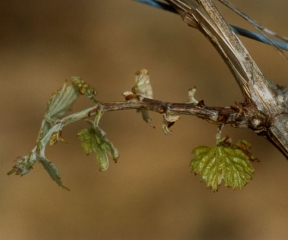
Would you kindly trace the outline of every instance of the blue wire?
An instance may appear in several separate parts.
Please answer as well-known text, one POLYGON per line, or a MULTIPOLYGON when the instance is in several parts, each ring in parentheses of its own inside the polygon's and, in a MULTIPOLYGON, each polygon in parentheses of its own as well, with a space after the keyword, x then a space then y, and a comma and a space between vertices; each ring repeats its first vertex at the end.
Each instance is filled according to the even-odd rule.
POLYGON ((260 42, 270 45, 272 45, 272 44, 283 50, 288 50, 288 43, 287 43, 277 40, 270 38, 268 38, 260 34, 250 31, 247 30, 233 25, 230 25, 230 26, 234 33, 260 42))
POLYGON ((153 0, 135 0, 138 2, 150 5, 151 6, 161 9, 162 9, 178 14, 178 13, 171 5, 163 3, 153 0))
MULTIPOLYGON (((272 45, 273 44, 279 48, 287 51, 288 49, 288 43, 287 43, 270 38, 268 38, 258 33, 247 30, 233 25, 230 25, 231 28, 234 33, 260 42, 270 45, 272 45)), ((176 13, 178 13, 173 7, 167 4, 159 2, 155 0, 134 0, 141 3, 147 4, 151 6, 171 12, 176 13)))

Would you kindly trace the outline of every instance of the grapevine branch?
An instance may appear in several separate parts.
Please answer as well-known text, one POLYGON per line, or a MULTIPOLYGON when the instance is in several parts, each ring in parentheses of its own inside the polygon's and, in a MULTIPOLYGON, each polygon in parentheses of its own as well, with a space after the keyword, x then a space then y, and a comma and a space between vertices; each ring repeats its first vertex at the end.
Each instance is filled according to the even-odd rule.
MULTIPOLYGON (((219 126, 216 136, 216 140, 219 151, 233 151, 228 154, 238 156, 237 164, 243 162, 247 165, 247 159, 254 161, 255 159, 249 152, 250 147, 246 144, 232 145, 229 138, 221 139, 221 130, 225 124, 229 124, 234 127, 249 128, 255 128, 255 120, 259 126, 260 118, 255 119, 255 116, 249 104, 237 103, 233 106, 227 107, 210 107, 205 105, 203 100, 198 102, 195 98, 196 87, 192 88, 188 92, 189 101, 182 103, 174 103, 153 99, 152 88, 147 70, 144 69, 135 73, 135 85, 132 89, 132 92, 128 91, 123 93, 126 101, 108 102, 102 102, 95 98, 97 94, 94 88, 78 77, 72 77, 72 85, 67 86, 67 83, 50 98, 47 108, 40 130, 36 146, 32 149, 29 155, 17 158, 16 164, 8 174, 15 173, 21 175, 27 174, 32 168, 34 164, 38 161, 42 164, 53 180, 60 186, 70 190, 61 183, 59 169, 45 157, 45 150, 48 143, 52 146, 56 144, 60 141, 65 141, 62 137, 62 131, 68 125, 77 121, 86 120, 92 128, 83 130, 78 133, 78 138, 82 141, 82 146, 87 154, 94 152, 99 163, 101 172, 108 169, 109 163, 107 156, 108 153, 116 162, 119 156, 119 152, 106 137, 106 133, 99 127, 99 123, 102 116, 107 112, 114 111, 135 109, 141 112, 143 117, 146 122, 151 123, 151 119, 149 118, 148 111, 153 111, 163 115, 163 120, 162 129, 167 136, 171 134, 170 128, 180 117, 180 115, 189 115, 198 117, 219 126), (95 104, 94 106, 61 118, 70 108, 79 95, 85 95, 95 104), (237 151, 243 152, 241 157, 237 151)), ((244 186, 247 182, 254 170, 248 165, 248 174, 237 184, 232 183, 230 178, 228 186, 235 188, 244 186)), ((216 191, 221 182, 215 181, 211 183, 207 182, 207 186, 216 191)), ((195 164, 195 172, 200 171, 195 164)), ((203 151, 198 148, 195 153, 203 151)), ((204 151, 214 151, 215 149, 208 149, 204 151)))
MULTIPOLYGON (((255 129, 255 117, 250 111, 250 107, 240 103, 234 106, 226 107, 210 107, 205 105, 203 100, 198 103, 177 103, 167 102, 159 100, 153 99, 143 98, 141 99, 136 99, 132 101, 122 102, 107 102, 101 103, 101 108, 103 112, 123 110, 134 109, 144 109, 162 114, 175 115, 191 115, 206 120, 211 123, 218 124, 228 124, 234 127, 249 128, 255 129)), ((97 111, 98 106, 91 110, 92 111, 97 111)))
MULTIPOLYGON (((48 144, 53 146, 60 141, 65 141, 62 137, 62 131, 65 126, 79 120, 86 120, 91 128, 82 130, 77 134, 83 148, 87 154, 94 153, 100 165, 100 171, 106 171, 109 165, 108 154, 116 162, 119 157, 119 152, 107 138, 105 133, 99 126, 99 122, 103 114, 110 111, 136 109, 141 112, 144 120, 153 126, 147 111, 153 111, 163 115, 163 121, 162 128, 165 134, 171 134, 170 127, 179 119, 180 115, 189 115, 198 117, 219 126, 216 136, 216 145, 211 147, 202 146, 194 148, 193 153, 197 155, 192 160, 190 166, 192 171, 200 174, 200 179, 206 181, 207 187, 216 191, 223 180, 225 185, 232 188, 241 188, 248 183, 254 170, 250 162, 258 160, 250 153, 250 144, 243 140, 233 145, 229 137, 221 139, 220 133, 223 126, 228 124, 236 128, 250 128, 256 133, 263 136, 272 142, 288 158, 288 90, 279 86, 266 78, 260 70, 241 42, 233 32, 211 0, 166 0, 181 16, 184 21, 190 26, 197 29, 212 43, 231 71, 243 94, 244 99, 243 103, 237 103, 233 106, 221 107, 206 106, 203 100, 198 102, 194 97, 196 89, 192 88, 188 92, 189 101, 182 103, 167 102, 153 99, 152 88, 147 70, 137 71, 135 77, 135 84, 131 91, 123 93, 126 101, 112 102, 102 102, 97 99, 97 91, 79 77, 72 77, 72 85, 67 87, 67 83, 50 98, 39 133, 36 145, 27 156, 17 157, 16 164, 8 174, 15 173, 21 175, 28 174, 37 160, 41 163, 54 181, 60 186, 67 189, 62 183, 58 168, 45 157, 45 149, 48 144), (85 95, 93 102, 94 106, 65 117, 64 114, 69 110, 79 95, 85 95)), ((249 17, 238 10, 234 11, 249 20, 249 17)), ((258 29, 265 30, 261 25, 257 25, 258 29)), ((228 6, 226 1, 222 1, 228 6)), ((233 8, 232 4, 228 7, 233 8)))

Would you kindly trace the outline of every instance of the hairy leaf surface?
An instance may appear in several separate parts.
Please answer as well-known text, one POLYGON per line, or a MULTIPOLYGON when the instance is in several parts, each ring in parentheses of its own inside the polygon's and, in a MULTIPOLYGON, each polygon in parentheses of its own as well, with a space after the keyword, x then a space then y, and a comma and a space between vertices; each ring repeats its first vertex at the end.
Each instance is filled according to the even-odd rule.
POLYGON ((46 116, 54 120, 61 117, 69 110, 76 99, 77 99, 78 95, 77 91, 74 86, 71 85, 67 86, 67 83, 64 83, 63 87, 52 95, 48 103, 47 109, 46 112, 46 116))
POLYGON ((70 189, 64 186, 60 178, 60 173, 58 169, 55 164, 54 164, 47 159, 43 157, 38 157, 39 162, 43 165, 44 169, 47 171, 50 176, 58 185, 67 190, 70 191, 70 189))
POLYGON ((77 98, 79 94, 78 94, 77 90, 74 86, 70 85, 68 87, 66 82, 65 82, 62 88, 56 92, 50 97, 42 124, 41 129, 41 136, 45 136, 48 130, 51 128, 54 121, 64 116, 69 109, 70 109, 77 98))

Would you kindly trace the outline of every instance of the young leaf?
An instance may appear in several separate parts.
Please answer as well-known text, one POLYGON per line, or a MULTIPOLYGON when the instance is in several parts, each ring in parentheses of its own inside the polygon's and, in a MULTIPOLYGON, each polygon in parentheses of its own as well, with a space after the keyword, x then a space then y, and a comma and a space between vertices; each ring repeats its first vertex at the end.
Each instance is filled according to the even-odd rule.
MULTIPOLYGON (((148 70, 144 69, 141 70, 136 72, 135 75, 135 85, 132 89, 133 93, 138 96, 146 98, 153 99, 153 95, 152 86, 150 82, 150 78, 148 74, 148 70)), ((148 123, 152 126, 154 127, 150 118, 147 110, 145 109, 138 109, 137 112, 141 112, 143 120, 148 123)))
POLYGON ((68 87, 66 82, 65 82, 62 88, 56 92, 51 96, 47 105, 47 107, 43 122, 41 127, 40 134, 42 136, 44 136, 51 127, 53 122, 54 121, 60 118, 65 115, 66 112, 70 109, 72 105, 75 101, 77 99, 78 95, 77 89, 74 86, 70 85, 68 87))
POLYGON ((106 137, 106 133, 97 126, 94 127, 89 129, 85 129, 81 130, 78 134, 78 137, 82 143, 81 145, 87 154, 88 155, 93 152, 94 152, 100 166, 100 171, 104 171, 108 169, 109 163, 108 157, 107 154, 108 154, 114 159, 115 163, 119 157, 119 153, 118 151, 113 145, 106 137))
POLYGON ((76 99, 77 99, 78 95, 77 91, 74 86, 70 85, 68 87, 66 82, 65 82, 62 88, 52 95, 49 100, 45 116, 55 120, 63 116, 69 110, 76 99))
POLYGON ((53 180, 60 186, 65 189, 69 191, 71 190, 63 185, 61 180, 60 179, 60 173, 57 167, 51 162, 47 159, 43 157, 39 157, 38 155, 38 159, 39 161, 43 166, 44 168, 48 173, 52 179, 53 180))
POLYGON ((148 74, 148 70, 144 69, 140 70, 142 71, 137 71, 135 74, 135 85, 132 90, 136 95, 151 99, 153 99, 153 94, 152 87, 150 83, 150 78, 148 74))
POLYGON ((172 133, 173 132, 169 129, 174 125, 174 123, 180 119, 180 116, 179 115, 175 115, 167 113, 165 114, 163 114, 163 119, 162 128, 165 135, 171 135, 172 133))
POLYGON ((192 103, 196 104, 199 102, 195 99, 194 95, 195 96, 196 91, 196 87, 192 87, 194 88, 190 88, 188 91, 189 102, 192 103))
POLYGON ((249 156, 248 156, 239 148, 235 145, 230 145, 230 147, 227 143, 221 142, 215 146, 210 147, 206 146, 201 146, 194 148, 192 152, 197 155, 192 159, 190 166, 192 171, 200 174, 200 181, 206 181, 207 187, 212 189, 213 191, 217 191, 219 186, 220 186, 223 179, 225 186, 230 187, 233 189, 238 188, 240 189, 246 185, 252 177, 254 170, 249 160, 249 156))

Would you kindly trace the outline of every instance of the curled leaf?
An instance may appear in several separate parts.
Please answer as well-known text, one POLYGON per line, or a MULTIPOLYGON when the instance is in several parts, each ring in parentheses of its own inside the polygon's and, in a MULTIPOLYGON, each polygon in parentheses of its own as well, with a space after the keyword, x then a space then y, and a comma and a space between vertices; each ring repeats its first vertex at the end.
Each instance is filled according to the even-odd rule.
POLYGON ((141 70, 136 72, 135 75, 135 85, 132 90, 137 96, 141 96, 142 97, 151 99, 153 98, 153 94, 152 87, 150 83, 150 78, 148 74, 148 70, 144 69, 141 70))
POLYGON ((194 98, 196 91, 196 87, 194 87, 188 90, 189 103, 199 104, 198 103, 198 101, 194 98))
MULTIPOLYGON (((150 83, 150 78, 148 74, 148 70, 144 69, 141 70, 136 72, 135 75, 135 85, 132 89, 133 93, 137 96, 139 96, 145 98, 151 99, 153 98, 153 94, 152 87, 150 83)), ((141 112, 143 120, 148 123, 153 127, 155 128, 156 127, 152 124, 152 120, 149 116, 148 110, 144 109, 138 109, 137 112, 141 112)), ((131 95, 132 94, 128 95, 131 96, 131 95)))
POLYGON ((83 144, 81 144, 83 148, 88 155, 93 152, 94 152, 100 166, 100 171, 104 171, 108 169, 109 165, 109 162, 107 154, 108 154, 114 159, 115 163, 119 157, 119 153, 118 151, 113 145, 106 137, 106 133, 97 126, 94 127, 89 129, 85 129, 81 130, 78 134, 78 137, 82 143, 83 144))
POLYGON ((200 146, 193 149, 193 153, 197 155, 192 159, 190 166, 192 171, 200 174, 200 180, 206 182, 208 188, 212 189, 213 191, 217 191, 223 180, 226 187, 230 187, 233 189, 237 188, 242 189, 249 181, 252 177, 254 170, 249 160, 249 156, 239 148, 234 145, 229 145, 223 142, 211 147, 205 146, 200 146))
POLYGON ((172 133, 173 132, 169 129, 174 125, 174 123, 180 119, 180 116, 178 115, 174 115, 167 113, 165 114, 163 114, 163 121, 162 128, 164 132, 165 135, 171 135, 172 133))

